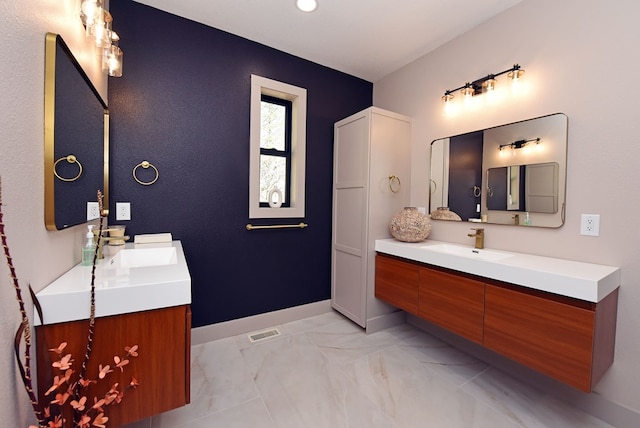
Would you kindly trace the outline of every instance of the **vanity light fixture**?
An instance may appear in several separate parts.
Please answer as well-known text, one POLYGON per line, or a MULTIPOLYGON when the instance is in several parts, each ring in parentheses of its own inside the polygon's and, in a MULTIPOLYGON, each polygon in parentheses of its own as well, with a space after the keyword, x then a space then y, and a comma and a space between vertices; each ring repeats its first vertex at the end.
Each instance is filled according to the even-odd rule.
POLYGON ((83 25, 87 27, 93 26, 94 22, 98 18, 102 11, 102 0, 83 0, 80 7, 80 16, 82 20, 83 25))
POLYGON ((107 72, 109 76, 118 77, 122 77, 122 70, 123 50, 118 46, 119 36, 112 29, 113 18, 109 11, 104 9, 103 0, 82 0, 80 8, 80 15, 82 22, 85 27, 87 37, 92 38, 101 57, 102 65, 102 70, 107 72))
POLYGON ((525 140, 518 140, 511 143, 505 144, 499 146, 499 151, 502 151, 504 149, 519 149, 523 148, 528 144, 532 142, 536 142, 536 145, 540 144, 541 139, 542 138, 538 137, 536 138, 525 140))
POLYGON ((493 91, 495 88, 497 77, 506 74, 508 78, 517 81, 521 77, 524 72, 520 65, 514 63, 514 66, 506 70, 477 79, 472 82, 467 82, 459 87, 450 90, 446 90, 441 99, 446 103, 450 101, 454 98, 454 93, 458 91, 463 95, 467 97, 478 95, 484 92, 493 91))
POLYGON ((315 0, 296 0, 296 5, 298 9, 304 12, 313 12, 317 7, 317 1, 315 0))

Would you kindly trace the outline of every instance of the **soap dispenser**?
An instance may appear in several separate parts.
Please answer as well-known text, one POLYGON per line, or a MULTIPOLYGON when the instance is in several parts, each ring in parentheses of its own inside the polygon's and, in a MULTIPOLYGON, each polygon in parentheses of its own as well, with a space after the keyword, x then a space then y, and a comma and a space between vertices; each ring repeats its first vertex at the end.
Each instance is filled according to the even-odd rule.
POLYGON ((94 225, 88 225, 88 231, 86 235, 86 241, 82 249, 82 263, 81 261, 82 266, 92 266, 96 249, 96 245, 93 232, 94 225))
POLYGON ((530 217, 529 212, 526 212, 525 221, 524 219, 524 224, 525 226, 529 226, 531 225, 531 221, 530 217))

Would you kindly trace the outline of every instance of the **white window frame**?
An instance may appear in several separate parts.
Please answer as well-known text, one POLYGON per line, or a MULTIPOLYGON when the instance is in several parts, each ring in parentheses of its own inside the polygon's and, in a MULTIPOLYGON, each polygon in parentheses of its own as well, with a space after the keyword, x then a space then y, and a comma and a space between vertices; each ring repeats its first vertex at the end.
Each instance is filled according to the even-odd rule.
POLYGON ((249 219, 264 218, 305 218, 305 176, 306 154, 306 118, 307 98, 306 89, 252 74, 251 79, 250 145, 249 215, 249 219), (290 207, 260 207, 260 154, 261 98, 263 94, 292 101, 291 164, 291 194, 290 207))

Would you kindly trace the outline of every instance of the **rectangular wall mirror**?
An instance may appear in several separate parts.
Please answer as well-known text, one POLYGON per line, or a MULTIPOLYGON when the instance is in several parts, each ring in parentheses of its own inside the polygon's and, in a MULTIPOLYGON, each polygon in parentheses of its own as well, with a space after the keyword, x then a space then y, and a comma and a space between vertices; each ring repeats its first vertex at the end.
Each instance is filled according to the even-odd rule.
POLYGON ((108 206, 109 148, 109 112, 106 104, 60 35, 47 33, 45 45, 45 151, 44 161, 45 181, 45 225, 48 230, 58 230, 86 222, 87 218, 87 202, 96 202, 97 191, 102 190, 104 197, 103 202, 106 210, 108 206))
POLYGON ((431 144, 430 210, 434 219, 455 219, 496 224, 524 225, 527 212, 532 226, 557 228, 564 224, 566 181, 567 135, 567 116, 560 113, 545 116, 435 140, 431 144), (448 209, 447 215, 438 215, 448 209))

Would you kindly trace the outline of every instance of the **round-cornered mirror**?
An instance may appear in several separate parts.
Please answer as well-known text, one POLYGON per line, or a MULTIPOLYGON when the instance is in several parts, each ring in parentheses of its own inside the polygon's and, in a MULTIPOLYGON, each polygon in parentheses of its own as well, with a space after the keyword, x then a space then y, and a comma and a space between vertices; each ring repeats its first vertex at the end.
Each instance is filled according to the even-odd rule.
POLYGON ((561 113, 541 117, 435 140, 431 144, 430 210, 434 219, 459 219, 466 221, 501 224, 558 228, 564 224, 565 207, 567 150, 567 116, 561 113))
POLYGON ((97 202, 97 191, 102 190, 104 207, 108 207, 108 165, 109 115, 107 106, 59 34, 48 33, 46 37, 45 72, 45 153, 44 160, 45 182, 45 225, 48 230, 58 230, 86 222, 88 214, 87 204, 97 202))

